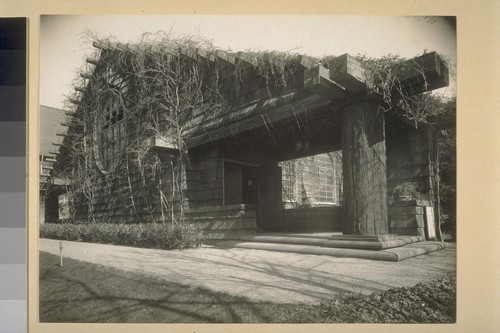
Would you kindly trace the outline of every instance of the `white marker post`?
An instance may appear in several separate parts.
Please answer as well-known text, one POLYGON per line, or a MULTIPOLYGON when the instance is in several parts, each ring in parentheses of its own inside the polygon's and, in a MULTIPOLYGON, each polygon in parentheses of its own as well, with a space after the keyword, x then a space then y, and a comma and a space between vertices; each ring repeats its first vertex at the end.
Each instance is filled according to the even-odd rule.
POLYGON ((63 247, 63 242, 59 242, 60 246, 59 244, 60 254, 60 267, 63 267, 63 257, 62 253, 63 247))

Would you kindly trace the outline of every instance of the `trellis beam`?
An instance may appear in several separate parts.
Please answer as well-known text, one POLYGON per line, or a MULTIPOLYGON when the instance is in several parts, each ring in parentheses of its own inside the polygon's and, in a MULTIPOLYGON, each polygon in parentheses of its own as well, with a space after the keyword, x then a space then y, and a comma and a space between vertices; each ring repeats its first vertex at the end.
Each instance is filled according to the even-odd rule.
MULTIPOLYGON (((392 82, 391 93, 394 98, 403 95, 410 96, 448 86, 449 82, 449 74, 447 66, 441 57, 435 52, 431 52, 411 59, 393 67, 387 73, 386 82, 392 82)), ((373 74, 363 66, 362 62, 348 54, 344 54, 329 61, 327 65, 329 69, 329 78, 347 89, 347 91, 353 94, 365 93, 369 89, 374 88, 373 78, 373 74)))
MULTIPOLYGON (((445 87, 449 85, 449 71, 443 59, 435 52, 430 52, 414 58, 394 67, 391 71, 391 73, 401 84, 400 88, 405 94, 409 96, 445 87)), ((396 95, 399 91, 392 92, 396 95)))
POLYGON ((315 93, 321 95, 326 96, 332 99, 340 99, 346 97, 346 89, 334 81, 330 79, 329 74, 329 70, 319 64, 304 71, 304 89, 315 93))
POLYGON ((90 58, 86 58, 86 62, 93 65, 97 66, 100 63, 99 60, 94 59, 90 58))

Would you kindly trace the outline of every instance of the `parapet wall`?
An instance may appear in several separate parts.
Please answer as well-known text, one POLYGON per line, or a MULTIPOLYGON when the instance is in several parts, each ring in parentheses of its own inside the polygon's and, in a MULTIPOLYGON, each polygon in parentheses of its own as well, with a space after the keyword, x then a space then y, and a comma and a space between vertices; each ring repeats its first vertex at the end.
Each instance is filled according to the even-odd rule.
POLYGON ((331 207, 314 207, 302 208, 284 209, 283 214, 283 223, 284 231, 289 232, 324 232, 339 231, 341 230, 342 210, 342 206, 333 206, 331 207))
POLYGON ((253 205, 247 205, 240 204, 236 205, 209 207, 188 209, 185 213, 186 222, 187 222, 197 227, 202 231, 205 238, 210 240, 225 239, 237 239, 241 236, 256 235, 257 226, 256 207, 253 205))

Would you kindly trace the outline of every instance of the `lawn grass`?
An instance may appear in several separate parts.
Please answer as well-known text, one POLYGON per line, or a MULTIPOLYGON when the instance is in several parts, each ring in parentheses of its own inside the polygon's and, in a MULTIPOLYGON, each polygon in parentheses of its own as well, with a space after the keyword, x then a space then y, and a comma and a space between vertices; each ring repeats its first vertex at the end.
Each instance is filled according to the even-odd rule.
POLYGON ((260 306, 245 299, 200 288, 194 288, 134 273, 65 258, 63 267, 58 267, 59 257, 41 252, 40 257, 40 322, 97 322, 182 323, 272 322, 267 307, 276 308, 278 305, 271 304, 260 306))
POLYGON ((163 323, 304 323, 339 322, 455 322, 455 280, 454 276, 419 284, 411 288, 396 288, 377 295, 348 295, 328 304, 316 305, 294 304, 278 304, 263 302, 253 302, 247 299, 201 288, 194 288, 139 274, 66 258, 63 267, 58 267, 59 257, 41 251, 40 256, 40 322, 163 323))

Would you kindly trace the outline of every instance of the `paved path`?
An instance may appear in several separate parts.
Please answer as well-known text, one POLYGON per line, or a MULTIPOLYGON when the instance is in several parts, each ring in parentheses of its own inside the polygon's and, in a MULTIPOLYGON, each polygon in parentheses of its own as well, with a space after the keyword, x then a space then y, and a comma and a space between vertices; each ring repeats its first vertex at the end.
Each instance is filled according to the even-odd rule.
MULTIPOLYGON (((187 285, 204 287, 213 290, 246 297, 255 301, 267 301, 279 303, 318 303, 331 298, 340 293, 365 293, 380 292, 394 287, 411 286, 419 282, 436 278, 456 270, 456 248, 452 245, 443 250, 397 262, 384 262, 372 260, 273 252, 249 249, 225 249, 206 246, 196 249, 167 251, 88 243, 63 241, 63 256, 75 259, 152 276, 168 281, 187 285)), ((59 255, 59 241, 46 239, 41 239, 39 246, 41 251, 59 255)))

